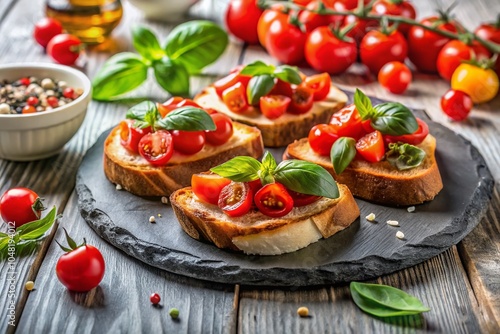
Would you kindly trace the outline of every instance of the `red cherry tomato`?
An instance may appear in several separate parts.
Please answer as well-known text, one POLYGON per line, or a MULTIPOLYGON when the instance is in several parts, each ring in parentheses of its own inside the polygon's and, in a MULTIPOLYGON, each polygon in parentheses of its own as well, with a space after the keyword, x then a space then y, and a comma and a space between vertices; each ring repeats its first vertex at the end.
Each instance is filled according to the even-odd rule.
POLYGON ((178 96, 174 96, 162 104, 157 104, 157 107, 159 112, 162 117, 164 117, 170 112, 178 108, 183 107, 190 106, 198 108, 201 108, 197 103, 190 99, 186 99, 178 96))
POLYGON ((321 198, 321 196, 310 195, 296 192, 289 189, 287 189, 288 193, 289 193, 293 200, 293 206, 295 207, 299 207, 311 204, 315 202, 321 198))
POLYGON ((61 256, 56 265, 56 273, 59 281, 71 291, 82 292, 87 292, 99 285, 104 275, 105 269, 105 264, 104 259, 101 253, 96 247, 87 244, 79 247, 61 256))
POLYGON ((315 0, 293 0, 294 3, 301 6, 306 6, 313 1, 315 0))
POLYGON ((429 129, 427 124, 423 120, 416 118, 419 128, 413 133, 399 136, 395 136, 385 135, 383 140, 387 143, 395 143, 400 142, 407 143, 413 145, 417 145, 421 143, 426 137, 429 133, 429 129))
POLYGON ((314 12, 319 9, 321 3, 325 8, 332 10, 334 9, 333 1, 317 0, 319 1, 312 1, 306 6, 307 10, 301 11, 298 18, 301 23, 305 27, 306 32, 310 32, 317 28, 321 26, 326 26, 330 25, 335 26, 340 25, 343 21, 343 16, 337 15, 321 15, 314 12))
POLYGON ((53 37, 63 32, 63 28, 59 21, 52 18, 43 18, 35 24, 34 35, 35 40, 43 47, 45 48, 53 37))
POLYGON ((291 101, 291 98, 281 95, 267 95, 260 98, 260 110, 265 117, 269 119, 275 119, 283 115, 286 111, 291 101))
POLYGON ((296 64, 300 62, 304 59, 304 51, 307 35, 299 29, 300 28, 289 22, 289 18, 287 14, 286 16, 279 16, 274 19, 270 25, 265 38, 265 45, 270 55, 283 63, 292 64, 296 64))
POLYGON ((320 124, 313 126, 310 131, 308 136, 308 140, 309 144, 313 151, 320 155, 325 156, 330 156, 331 148, 335 141, 340 137, 332 126, 328 124, 320 124))
POLYGON ((295 88, 293 93, 291 102, 287 111, 293 114, 303 114, 308 112, 312 108, 314 101, 314 95, 313 91, 309 88, 303 85, 299 85, 299 86, 295 88))
POLYGON ((267 49, 266 44, 266 39, 269 28, 273 21, 278 18, 287 21, 287 14, 284 13, 284 6, 279 4, 275 4, 270 8, 265 10, 259 19, 257 28, 258 32, 258 38, 260 43, 263 47, 267 49))
POLYGON ((308 76, 304 81, 304 85, 311 89, 313 92, 313 97, 314 101, 320 101, 325 99, 328 95, 330 91, 331 83, 331 79, 328 73, 322 73, 316 75, 308 76))
POLYGON ((223 114, 219 113, 211 113, 210 115, 216 127, 216 130, 210 131, 205 131, 205 138, 207 143, 217 146, 221 145, 225 143, 232 137, 233 133, 233 125, 231 119, 227 116, 223 114))
POLYGON ((225 18, 227 27, 231 34, 250 44, 257 44, 259 41, 257 33, 257 27, 259 19, 263 11, 257 5, 257 0, 233 0, 230 1, 227 9, 225 18))
MULTIPOLYGON (((443 47, 450 39, 442 35, 438 34, 417 26, 412 26, 409 31, 407 36, 408 42, 408 56, 411 61, 417 68, 420 72, 437 73, 437 65, 436 65, 438 54, 443 47)), ((439 29, 457 33, 461 26, 455 22, 446 22, 437 17, 430 17, 420 21, 420 23, 429 26, 434 26, 439 29)))
POLYGON ((400 62, 396 61, 391 61, 393 62, 386 63, 378 73, 378 81, 382 87, 386 89, 390 92, 396 94, 401 94, 405 92, 408 86, 412 80, 412 74, 409 68, 404 64, 400 62))
POLYGON ((138 153, 138 147, 140 139, 146 134, 151 132, 151 128, 149 127, 142 129, 134 126, 134 120, 125 120, 119 123, 120 131, 120 139, 121 145, 130 151, 135 152, 133 153, 138 153))
POLYGON ((387 35, 378 30, 372 30, 367 33, 362 40, 360 46, 360 56, 362 63, 366 65, 372 73, 377 74, 382 67, 382 66, 391 61, 397 61, 404 62, 407 55, 407 43, 403 35, 399 32, 395 31, 387 35))
POLYGON ((75 36, 68 34, 59 34, 52 38, 49 42, 47 46, 47 53, 57 62, 64 65, 73 65, 78 58, 82 47, 81 41, 75 36))
POLYGON ((356 43, 350 39, 341 40, 332 32, 330 28, 325 26, 314 29, 307 38, 305 46, 305 56, 308 63, 315 69, 322 72, 327 72, 330 74, 339 74, 343 72, 355 62, 357 55, 356 43))
MULTIPOLYGON (((498 17, 497 22, 489 23, 484 23, 477 27, 475 31, 476 35, 481 38, 495 43, 500 44, 500 19, 498 17)), ((498 58, 495 65, 495 71, 500 78, 500 58, 498 58)))
POLYGON ((352 137, 358 139, 365 134, 365 133, 361 118, 354 104, 352 104, 341 109, 333 114, 330 120, 330 124, 332 128, 339 137, 352 137))
POLYGON ((160 295, 158 293, 154 293, 150 295, 150 302, 154 305, 158 305, 160 303, 161 299, 160 295))
POLYGON ((290 83, 277 79, 274 86, 270 92, 269 95, 281 95, 286 96, 290 98, 292 98, 294 92, 292 88, 290 83))
MULTIPOLYGON (((383 16, 383 15, 398 16, 407 18, 412 19, 416 19, 416 11, 413 5, 409 2, 405 0, 401 1, 385 0, 377 0, 373 5, 372 9, 372 13, 383 16)), ((399 24, 397 30, 406 35, 409 30, 411 26, 407 24, 399 24)))
POLYGON ((253 201, 253 192, 248 183, 238 182, 231 182, 223 188, 220 194, 218 201, 218 205, 221 210, 229 216, 234 217, 238 217, 243 215, 247 213, 250 209, 252 205, 253 201))
POLYGON ((43 204, 38 196, 34 191, 27 188, 19 187, 8 189, 0 199, 0 214, 5 223, 14 223, 15 228, 30 222, 40 219, 42 210, 44 209, 43 204))
POLYGON ((453 74, 457 67, 465 60, 469 60, 472 58, 479 60, 484 59, 488 59, 491 55, 488 49, 475 41, 470 46, 459 40, 451 40, 445 44, 443 48, 440 51, 437 58, 437 70, 440 76, 444 79, 450 81, 453 74))
POLYGON ((373 20, 361 19, 354 15, 347 15, 344 20, 343 28, 352 25, 352 29, 345 35, 354 39, 357 45, 359 45, 361 41, 367 32, 379 26, 378 22, 377 20, 373 20))
POLYGON ((222 98, 224 90, 233 86, 237 83, 239 82, 244 86, 245 90, 251 78, 251 76, 243 75, 240 74, 240 71, 235 71, 227 76, 222 78, 218 80, 213 84, 215 89, 218 96, 222 98))
POLYGON ((241 113, 247 110, 248 106, 246 95, 246 89, 240 81, 234 85, 228 88, 223 92, 222 99, 228 108, 230 110, 236 113, 241 113))
POLYGON ((164 130, 160 130, 155 132, 144 135, 140 140, 138 146, 139 154, 145 159, 153 166, 162 166, 168 163, 168 162, 172 156, 173 152, 172 135, 168 131, 164 130))
POLYGON ((178 152, 183 154, 190 155, 194 154, 202 150, 205 144, 205 131, 192 131, 172 130, 171 133, 174 149, 178 152))
POLYGON ((460 121, 466 119, 471 110, 473 106, 473 102, 469 95, 461 91, 457 90, 450 89, 442 96, 441 101, 441 108, 445 114, 455 121, 460 121))
POLYGON ((195 194, 201 201, 215 205, 218 205, 219 196, 223 188, 228 185, 231 181, 216 174, 210 173, 201 173, 199 174, 193 174, 191 180, 191 185, 192 189, 195 194))
POLYGON ((255 195, 254 200, 255 204, 261 213, 274 218, 285 216, 287 214, 293 209, 293 199, 289 194, 287 190, 282 184, 278 183, 271 183, 263 186, 255 195))
POLYGON ((384 140, 382 134, 378 131, 374 131, 364 136, 357 141, 356 145, 356 149, 359 154, 367 161, 372 163, 381 161, 385 155, 385 151, 384 140))

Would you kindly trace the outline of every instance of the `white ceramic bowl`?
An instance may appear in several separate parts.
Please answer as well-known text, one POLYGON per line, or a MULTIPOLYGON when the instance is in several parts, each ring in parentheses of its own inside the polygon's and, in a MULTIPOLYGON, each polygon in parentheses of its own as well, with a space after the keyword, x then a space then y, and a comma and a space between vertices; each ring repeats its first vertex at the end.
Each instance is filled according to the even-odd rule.
POLYGON ((191 6, 200 0, 129 0, 130 3, 144 13, 146 17, 155 20, 173 22, 181 20, 191 6))
POLYGON ((60 81, 66 81, 70 87, 83 88, 83 94, 75 100, 65 105, 52 110, 28 114, 0 114, 0 158, 17 161, 29 161, 41 159, 57 154, 78 130, 84 120, 88 104, 91 97, 91 83, 85 74, 71 67, 53 64, 19 63, 21 64, 12 64, 0 65, 0 81, 6 80, 13 81, 23 77, 51 78, 60 81))

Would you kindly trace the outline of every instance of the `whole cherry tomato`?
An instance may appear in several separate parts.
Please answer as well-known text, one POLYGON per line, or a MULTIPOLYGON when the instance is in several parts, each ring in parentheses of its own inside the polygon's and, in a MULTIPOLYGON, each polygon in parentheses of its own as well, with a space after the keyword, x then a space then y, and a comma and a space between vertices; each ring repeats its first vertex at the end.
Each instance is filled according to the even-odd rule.
MULTIPOLYGON (((337 11, 344 11, 356 9, 358 6, 359 1, 357 0, 335 0, 334 3, 334 9, 337 11)), ((370 1, 371 0, 364 0, 364 5, 367 5, 370 1)))
POLYGON ((57 62, 64 65, 73 65, 80 55, 82 44, 80 40, 75 36, 68 34, 59 34, 52 38, 49 42, 47 46, 47 53, 57 62))
POLYGON ((321 196, 310 195, 296 192, 289 189, 287 189, 288 193, 292 197, 293 201, 293 206, 295 207, 299 207, 311 204, 315 202, 321 198, 321 196))
POLYGON ((223 144, 227 142, 231 138, 233 134, 233 125, 231 119, 227 116, 223 114, 219 113, 211 113, 210 115, 216 127, 216 129, 212 131, 205 131, 206 142, 210 143, 210 144, 218 146, 223 144))
POLYGON ((35 24, 34 35, 35 40, 43 47, 45 48, 53 37, 59 34, 62 34, 63 28, 59 21, 52 18, 43 18, 35 24))
MULTIPOLYGON (((475 34, 482 39, 490 41, 495 43, 500 44, 500 15, 496 22, 488 23, 484 23, 479 26, 475 29, 475 34)), ((498 76, 500 76, 500 58, 498 58, 495 66, 495 70, 498 76)))
POLYGON ((230 217, 238 217, 243 215, 247 213, 250 209, 253 203, 253 193, 248 183, 238 182, 231 182, 222 189, 218 201, 218 205, 220 209, 230 217))
POLYGON ((408 86, 412 80, 412 74, 410 70, 406 65, 402 63, 397 61, 393 61, 385 64, 379 72, 378 75, 378 80, 379 84, 390 92, 396 94, 401 94, 405 92, 408 86))
POLYGON ((442 96, 441 101, 441 108, 445 114, 455 121, 460 121, 466 119, 471 110, 473 106, 472 99, 465 93, 461 91, 457 90, 450 89, 442 96))
POLYGON ((104 276, 105 270, 105 264, 104 259, 101 253, 96 247, 86 244, 70 249, 66 249, 68 252, 60 257, 56 265, 56 273, 59 281, 71 291, 82 292, 86 292, 98 286, 104 276))
POLYGON ((309 3, 306 8, 309 10, 300 11, 299 17, 299 21, 305 28, 306 32, 310 32, 319 27, 331 25, 334 26, 340 25, 343 21, 343 16, 335 15, 321 15, 314 12, 322 6, 325 8, 333 10, 333 2, 331 1, 318 0, 309 3))
MULTIPOLYGON (((413 5, 409 2, 405 0, 377 0, 372 7, 372 13, 383 16, 383 15, 406 17, 404 18, 415 19, 416 17, 416 11, 413 5)), ((409 30, 411 26, 407 24, 398 24, 398 31, 406 35, 409 30)))
POLYGON ((469 95, 474 103, 483 103, 492 100, 497 94, 499 90, 499 78, 493 70, 489 68, 482 68, 473 64, 463 63, 457 67, 451 79, 451 85, 452 89, 462 91, 469 95))
POLYGON ((395 143, 400 142, 407 143, 413 145, 417 145, 421 143, 425 139, 429 133, 429 129, 427 123, 420 119, 416 118, 418 125, 418 129, 414 133, 410 134, 402 135, 398 136, 384 135, 384 140, 387 144, 390 143, 395 143))
POLYGON ((304 51, 307 35, 301 31, 299 27, 289 22, 289 18, 287 14, 286 16, 279 16, 274 19, 270 25, 265 38, 265 45, 269 54, 281 62, 289 64, 296 64, 300 62, 304 59, 304 51))
POLYGON ((140 140, 138 146, 139 154, 145 159, 153 166, 162 166, 168 163, 173 154, 173 150, 172 135, 168 131, 164 130, 158 130, 158 131, 146 134, 140 140))
POLYGON ((330 124, 339 137, 350 137, 358 139, 366 133, 363 126, 361 117, 354 104, 351 104, 334 113, 330 120, 330 124))
POLYGON ((325 26, 314 29, 307 38, 305 46, 305 57, 310 66, 318 71, 327 72, 330 74, 339 74, 343 72, 348 68, 356 61, 357 53, 357 49, 354 40, 340 36, 338 32, 334 32, 328 27, 325 26))
POLYGON ((191 180, 191 185, 192 189, 195 194, 201 201, 215 205, 218 205, 219 196, 223 188, 231 182, 230 180, 213 173, 209 172, 203 172, 205 173, 193 174, 191 180))
POLYGON ((241 113, 247 110, 248 106, 246 95, 246 89, 240 81, 234 85, 228 88, 224 91, 222 95, 222 99, 228 108, 230 110, 236 113, 241 113))
POLYGON ((129 119, 123 121, 119 123, 120 131, 120 139, 121 145, 131 152, 138 153, 138 147, 140 139, 146 134, 151 132, 151 128, 149 127, 143 129, 138 127, 134 127, 134 121, 129 119))
POLYGON ((330 156, 331 148, 335 141, 340 137, 337 133, 334 127, 329 124, 320 124, 313 126, 310 131, 308 137, 308 141, 310 146, 313 151, 320 155, 325 156, 330 156))
POLYGON ((381 132, 377 130, 365 135, 356 142, 356 150, 366 161, 374 163, 382 160, 385 154, 384 140, 381 132))
POLYGON ((360 56, 362 63, 366 65, 372 73, 377 74, 382 67, 382 66, 391 61, 397 61, 402 62, 406 59, 408 47, 407 48, 407 43, 403 35, 399 32, 397 30, 387 34, 379 30, 372 30, 367 33, 362 40, 360 46, 360 56))
POLYGON ((260 17, 263 12, 257 5, 257 0, 231 0, 228 6, 225 19, 227 27, 231 34, 244 41, 250 44, 258 44, 259 41, 257 33, 257 25, 260 17))
POLYGON ((294 3, 301 6, 306 6, 313 1, 315 0, 293 0, 294 3))
POLYGON ((354 39, 358 46, 361 42, 361 41, 367 32, 379 26, 378 20, 361 19, 354 15, 347 15, 344 20, 343 28, 348 26, 352 26, 351 30, 346 33, 346 36, 354 39))
POLYGON ((293 209, 293 200, 285 187, 281 184, 276 182, 264 185, 259 191, 255 194, 254 199, 255 204, 261 213, 274 218, 285 216, 287 214, 293 209))
MULTIPOLYGON (((438 54, 443 47, 450 39, 447 37, 417 26, 412 26, 408 33, 408 54, 409 58, 419 71, 430 73, 437 73, 437 65, 436 65, 438 54)), ((454 32, 461 31, 462 29, 459 23, 438 17, 430 17, 419 21, 424 25, 436 27, 438 29, 454 32)))
POLYGON ((176 151, 183 154, 191 155, 196 153, 202 150, 205 144, 205 131, 192 131, 172 130, 171 134, 173 142, 173 146, 176 151))
POLYGON ((40 219, 41 215, 41 211, 45 209, 41 200, 37 194, 31 189, 20 187, 8 189, 0 199, 0 214, 5 223, 14 223, 15 228, 30 222, 40 219))
POLYGON ((260 110, 265 117, 269 119, 275 119, 283 115, 286 111, 291 101, 291 98, 281 95, 267 95, 260 98, 260 110))
POLYGON ((265 10, 261 16, 258 22, 257 28, 258 34, 258 38, 261 45, 267 50, 266 43, 266 37, 270 26, 275 19, 279 18, 283 20, 287 20, 287 15, 285 12, 285 7, 279 4, 271 5, 271 8, 265 10))
POLYGON ((314 101, 320 101, 325 99, 328 95, 330 91, 331 83, 331 79, 328 73, 322 73, 320 74, 312 75, 305 78, 303 84, 313 90, 313 94, 314 101))
POLYGON ((468 45, 459 40, 452 40, 447 43, 444 46, 438 54, 437 63, 437 69, 440 76, 444 79, 449 81, 451 78, 456 68, 465 60, 475 59, 479 61, 483 59, 488 59, 491 55, 488 49, 475 41, 468 45))
POLYGON ((293 114, 303 114, 308 112, 312 108, 314 101, 314 94, 313 90, 306 86, 301 84, 293 90, 293 93, 289 107, 286 111, 293 114))

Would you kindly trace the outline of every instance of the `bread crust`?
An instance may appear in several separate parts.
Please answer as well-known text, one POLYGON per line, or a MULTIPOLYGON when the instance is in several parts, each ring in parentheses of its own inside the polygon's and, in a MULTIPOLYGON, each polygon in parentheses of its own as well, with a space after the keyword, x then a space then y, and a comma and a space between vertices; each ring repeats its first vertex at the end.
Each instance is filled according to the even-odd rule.
MULTIPOLYGON (((349 189, 344 185, 339 185, 340 198, 334 199, 323 198, 319 201, 303 207, 295 208, 288 214, 280 218, 271 218, 259 212, 253 211, 241 217, 233 218, 227 216, 216 206, 200 202, 190 187, 184 188, 176 191, 170 197, 171 204, 183 230, 191 237, 198 240, 206 240, 214 244, 218 247, 240 251, 234 242, 235 238, 249 236, 264 238, 275 233, 285 233, 294 224, 299 224, 309 220, 313 222, 320 237, 327 238, 349 226, 360 214, 359 209, 349 189)), ((277 254, 286 252, 279 249, 277 254)))
POLYGON ((103 162, 105 175, 112 183, 119 184, 124 189, 136 195, 143 196, 168 196, 176 190, 190 185, 192 174, 208 171, 211 167, 219 165, 236 156, 250 156, 258 159, 263 153, 263 145, 260 133, 256 128, 233 122, 234 134, 228 142, 220 146, 213 146, 208 144, 199 152, 191 156, 186 156, 176 153, 174 155, 166 166, 158 167, 151 166, 147 161, 138 155, 128 152, 120 143, 120 126, 113 128, 105 141, 103 162))
POLYGON ((300 138, 307 136, 310 130, 315 124, 328 123, 332 115, 346 105, 347 99, 347 95, 335 87, 331 85, 330 93, 324 101, 319 101, 314 103, 312 110, 304 114, 298 115, 286 114, 274 120, 268 120, 257 108, 250 108, 242 114, 235 113, 228 109, 224 103, 218 96, 214 88, 210 85, 193 99, 201 106, 207 108, 212 108, 231 117, 233 120, 259 128, 262 134, 264 145, 268 147, 278 147, 285 146, 300 138))
POLYGON ((339 176, 335 173, 329 157, 321 156, 313 152, 309 145, 307 138, 296 141, 288 146, 284 154, 284 159, 297 159, 311 161, 327 169, 335 180, 348 186, 354 196, 370 201, 386 205, 402 206, 419 204, 433 199, 441 190, 443 186, 435 156, 436 140, 432 135, 428 135, 424 141, 418 146, 426 152, 426 157, 420 166, 406 171, 399 171, 386 161, 375 163, 370 163, 358 160, 353 161, 339 176))

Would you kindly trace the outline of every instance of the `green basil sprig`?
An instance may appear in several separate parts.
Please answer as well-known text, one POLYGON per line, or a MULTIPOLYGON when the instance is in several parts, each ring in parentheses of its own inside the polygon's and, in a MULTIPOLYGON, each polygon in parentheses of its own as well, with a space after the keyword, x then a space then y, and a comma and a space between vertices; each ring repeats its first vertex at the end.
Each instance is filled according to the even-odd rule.
POLYGON ((406 143, 389 143, 389 150, 386 154, 387 161, 400 170, 405 170, 417 167, 422 163, 425 158, 426 154, 423 150, 413 145, 406 143))
POLYGON ((338 175, 344 171, 354 158, 356 154, 356 143, 355 139, 348 137, 342 137, 335 141, 335 142, 332 146, 330 154, 335 173, 338 175))
POLYGON ((351 282, 350 285, 350 292, 355 304, 365 312, 371 315, 379 317, 389 317, 420 314, 431 310, 428 307, 424 306, 420 300, 399 289, 386 285, 351 282))
POLYGON ((252 76, 247 88, 247 98, 250 105, 257 105, 261 97, 269 93, 275 85, 274 79, 276 78, 289 83, 298 85, 303 81, 297 68, 287 65, 273 66, 275 65, 269 65, 261 61, 257 61, 245 66, 240 73, 244 75, 252 76))
POLYGON ((279 182, 289 189, 300 193, 331 198, 337 198, 339 194, 337 185, 330 174, 325 169, 320 166, 310 162, 299 160, 286 160, 277 164, 273 156, 267 150, 261 162, 253 158, 244 156, 237 157, 211 169, 212 172, 236 182, 249 182, 260 178, 263 185, 275 182, 279 182))
POLYGON ((93 80, 93 96, 95 100, 107 101, 115 99, 121 95, 131 91, 141 85, 148 78, 148 69, 153 68, 154 74, 158 83, 163 89, 172 94, 185 96, 189 94, 189 76, 198 73, 206 66, 218 59, 225 49, 228 43, 227 33, 220 27, 209 21, 196 20, 181 24, 171 31, 163 48, 154 33, 145 27, 136 27, 132 29, 133 44, 139 55, 129 52, 120 53, 108 59, 93 80))

